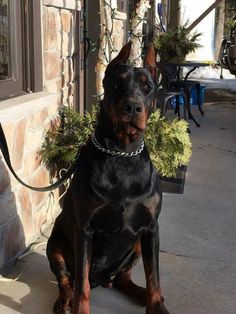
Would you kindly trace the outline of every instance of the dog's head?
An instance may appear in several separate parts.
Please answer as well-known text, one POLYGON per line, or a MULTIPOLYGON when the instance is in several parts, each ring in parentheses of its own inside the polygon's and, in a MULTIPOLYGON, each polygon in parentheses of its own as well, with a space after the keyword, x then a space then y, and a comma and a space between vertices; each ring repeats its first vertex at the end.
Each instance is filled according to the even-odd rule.
POLYGON ((147 125, 147 121, 152 109, 155 91, 155 84, 152 76, 155 75, 155 52, 153 46, 150 46, 145 57, 145 67, 141 68, 135 68, 128 64, 131 47, 131 43, 127 43, 122 49, 118 55, 108 66, 105 73, 105 77, 103 81, 104 93, 103 108, 104 112, 111 122, 114 134, 117 140, 126 144, 135 141, 145 130, 147 125))

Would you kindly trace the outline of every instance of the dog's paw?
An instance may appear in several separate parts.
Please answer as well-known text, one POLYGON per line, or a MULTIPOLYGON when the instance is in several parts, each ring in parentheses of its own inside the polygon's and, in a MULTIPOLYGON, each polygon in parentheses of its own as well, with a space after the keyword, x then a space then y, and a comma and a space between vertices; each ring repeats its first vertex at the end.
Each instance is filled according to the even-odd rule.
POLYGON ((166 308, 163 302, 159 302, 161 303, 157 303, 153 305, 147 307, 146 314, 170 314, 170 313, 166 308))
POLYGON ((71 297, 67 298, 63 298, 60 296, 55 303, 53 309, 53 313, 56 314, 71 314, 72 312, 72 299, 71 297))
POLYGON ((72 312, 72 308, 69 307, 62 303, 60 299, 58 299, 55 303, 53 309, 53 313, 56 314, 71 314, 72 312))

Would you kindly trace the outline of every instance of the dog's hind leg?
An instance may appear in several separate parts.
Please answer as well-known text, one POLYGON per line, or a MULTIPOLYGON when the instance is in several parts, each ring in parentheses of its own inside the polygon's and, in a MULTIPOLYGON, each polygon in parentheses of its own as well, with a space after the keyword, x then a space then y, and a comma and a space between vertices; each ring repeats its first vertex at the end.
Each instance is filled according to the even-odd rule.
POLYGON ((117 274, 113 280, 113 286, 133 299, 142 305, 145 306, 147 297, 146 296, 146 289, 137 285, 132 281, 131 277, 131 273, 132 267, 136 264, 138 260, 141 255, 141 250, 140 241, 137 241, 137 242, 134 248, 134 251, 127 265, 126 270, 121 272, 117 274))
POLYGON ((59 292, 59 296, 54 305, 53 309, 53 313, 58 314, 62 314, 71 313, 73 304, 73 287, 71 275, 68 270, 64 256, 65 256, 65 252, 62 246, 58 246, 53 242, 51 237, 48 242, 47 249, 47 254, 52 272, 54 273, 57 279, 58 283, 59 292))
POLYGON ((146 289, 135 284, 131 279, 131 270, 117 274, 113 280, 113 286, 115 287, 122 292, 134 299, 139 303, 144 306, 146 305, 146 298, 147 300, 146 293, 146 289))

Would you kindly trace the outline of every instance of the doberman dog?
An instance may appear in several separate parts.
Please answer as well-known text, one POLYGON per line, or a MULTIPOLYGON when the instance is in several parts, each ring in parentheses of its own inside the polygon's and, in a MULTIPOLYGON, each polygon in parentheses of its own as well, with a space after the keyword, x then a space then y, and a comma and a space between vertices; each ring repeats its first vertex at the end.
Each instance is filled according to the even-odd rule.
POLYGON ((153 103, 155 92, 155 85, 151 74, 155 60, 154 48, 150 47, 145 55, 145 68, 133 68, 128 62, 131 46, 129 42, 121 50, 117 57, 108 65, 103 82, 104 88, 104 96, 97 119, 97 125, 94 133, 91 138, 82 149, 78 161, 78 166, 64 199, 63 210, 57 218, 47 245, 47 254, 51 269, 57 278, 59 289, 59 297, 55 303, 53 311, 57 314, 70 311, 74 314, 90 314, 90 289, 96 286, 115 287, 129 295, 145 302, 147 314, 168 314, 161 293, 159 279, 159 242, 158 219, 161 208, 162 196, 158 175, 150 160, 148 151, 143 141, 148 118, 153 109, 153 103), (131 279, 131 269, 142 255, 146 280, 146 288, 138 287, 131 279))

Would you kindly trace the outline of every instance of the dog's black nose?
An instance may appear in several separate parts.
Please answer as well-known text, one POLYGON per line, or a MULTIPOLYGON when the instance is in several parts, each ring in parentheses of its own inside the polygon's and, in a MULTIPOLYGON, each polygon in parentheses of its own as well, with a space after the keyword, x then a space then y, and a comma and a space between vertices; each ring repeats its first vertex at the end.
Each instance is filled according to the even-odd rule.
POLYGON ((128 102, 127 104, 126 102, 125 108, 125 112, 129 113, 130 114, 137 114, 142 112, 143 110, 142 105, 140 103, 136 102, 128 102))

